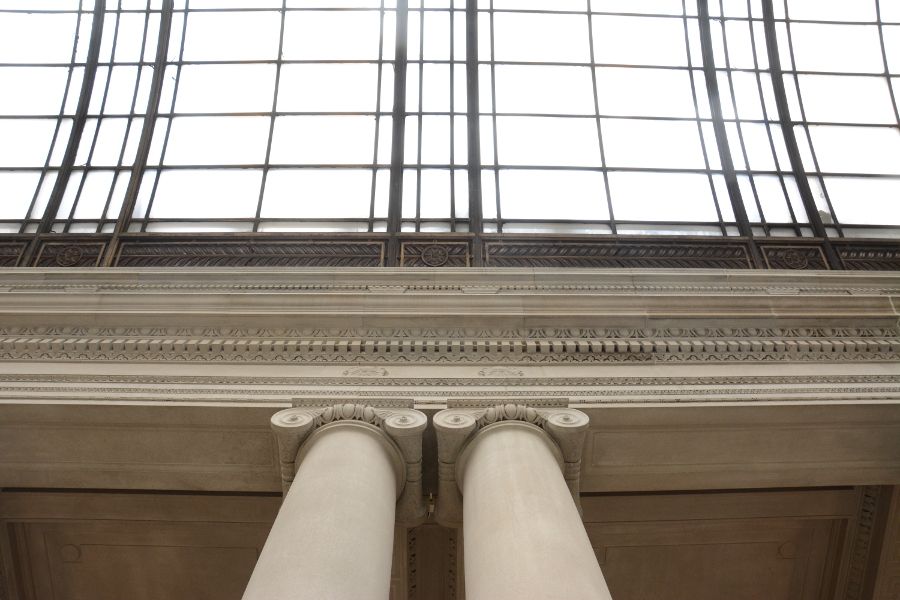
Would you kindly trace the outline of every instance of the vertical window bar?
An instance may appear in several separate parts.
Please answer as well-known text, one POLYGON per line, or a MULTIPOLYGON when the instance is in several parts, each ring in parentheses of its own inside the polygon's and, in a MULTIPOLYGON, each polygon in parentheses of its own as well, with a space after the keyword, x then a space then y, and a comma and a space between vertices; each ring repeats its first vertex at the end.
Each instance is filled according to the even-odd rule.
POLYGON ((832 269, 842 269, 842 263, 827 238, 825 229, 817 209, 802 163, 797 142, 792 125, 781 66, 774 15, 773 0, 762 0, 767 52, 774 93, 783 135, 794 174, 807 215, 815 236, 822 239, 827 262, 832 269))
POLYGON ((503 225, 501 207, 499 155, 498 150, 497 105, 496 87, 495 50, 494 1, 490 0, 489 9, 490 37, 490 54, 491 108, 493 152, 494 184, 495 188, 496 218, 497 233, 502 233, 503 225))
MULTIPOLYGON (((710 21, 707 0, 697 0, 701 45, 701 52, 703 59, 703 70, 706 81, 713 126, 729 193, 730 198, 741 235, 749 238, 752 235, 741 200, 737 181, 728 148, 727 138, 719 100, 711 38, 710 21)), ((714 200, 720 229, 724 237, 728 235, 720 205, 721 200, 718 196, 710 165, 708 150, 702 126, 696 88, 688 25, 686 0, 682 0, 684 32, 692 94, 695 108, 695 115, 707 176, 714 200)))
POLYGON ((386 260, 386 266, 399 266, 399 246, 398 233, 400 232, 402 208, 405 123, 406 111, 406 94, 408 15, 408 0, 398 0, 397 5, 395 73, 394 84, 394 100, 390 184, 389 207, 387 229, 389 236, 386 260))
POLYGON ((416 180, 416 204, 415 231, 419 232, 421 228, 421 201, 422 179, 422 147, 423 141, 422 137, 424 124, 423 111, 424 76, 424 55, 425 23, 425 0, 420 0, 419 21, 418 77, 417 128, 416 180))
POLYGON ((592 7, 591 0, 587 0, 587 16, 590 56, 590 65, 596 123, 601 160, 602 169, 602 173, 606 195, 610 229, 612 234, 617 234, 617 228, 611 194, 603 137, 601 120, 599 108, 599 93, 596 73, 597 69, 596 64, 593 33, 592 7))
MULTIPOLYGON (((833 220, 833 226, 837 230, 839 237, 843 237, 842 227, 831 202, 830 198, 819 164, 816 149, 811 136, 807 120, 802 91, 800 90, 798 77, 796 72, 797 66, 794 49, 788 0, 784 0, 785 25, 788 49, 793 71, 790 78, 796 89, 801 123, 809 148, 816 177, 819 181, 827 206, 833 220)), ((813 201, 812 211, 821 224, 820 217, 810 189, 810 197, 813 201)), ((802 160, 798 160, 803 180, 808 183, 805 170, 802 164, 802 160)), ((794 121, 791 116, 787 120, 792 131, 794 121)), ((781 77, 782 85, 785 77, 782 71, 781 77)), ((822 237, 826 237, 826 233, 823 226, 822 237)), ((774 29, 774 10, 773 12, 773 31, 774 29)), ((780 71, 780 61, 778 65, 780 71)))
POLYGON ((894 111, 895 116, 898 126, 900 126, 900 110, 892 82, 891 73, 887 57, 887 53, 884 34, 884 26, 881 11, 881 0, 875 0, 876 12, 876 17, 878 21, 879 40, 881 49, 882 58, 884 65, 884 73, 887 80, 887 84, 894 111))
POLYGON ((50 163, 59 134, 65 113, 65 109, 71 89, 72 78, 74 73, 83 14, 84 0, 80 0, 78 9, 75 33, 66 82, 54 131, 43 168, 29 206, 19 230, 20 234, 25 232, 45 179, 50 168, 50 163))
MULTIPOLYGON (((129 114, 123 139, 109 193, 105 202, 101 219, 97 227, 97 233, 101 232, 105 222, 110 219, 109 212, 111 202, 118 181, 123 172, 123 161, 129 138, 136 116, 136 105, 141 82, 144 75, 144 56, 147 44, 147 36, 152 13, 150 0, 147 0, 145 16, 137 75, 134 86, 134 91, 130 105, 129 114)), ((112 72, 110 70, 110 77, 107 81, 107 91, 112 72)))
POLYGON ((379 39, 377 68, 375 128, 373 149, 372 170, 368 232, 374 232, 377 175, 378 171, 378 158, 379 141, 382 134, 381 130, 382 94, 384 59, 384 36, 385 2, 381 0, 379 14, 379 39))
MULTIPOLYGON (((284 33, 286 17, 286 0, 282 0, 281 15, 278 50, 276 62, 276 70, 272 105, 272 111, 268 133, 267 144, 264 163, 262 171, 259 195, 258 201, 252 228, 252 232, 258 232, 261 218, 261 212, 269 169, 274 130, 275 126, 278 97, 283 58, 284 33)), ((376 149, 377 147, 377 132, 376 134, 376 149)))
POLYGON ((449 65, 450 115, 450 162, 450 232, 456 232, 456 217, 455 168, 456 164, 455 157, 455 104, 454 100, 455 94, 455 67, 456 63, 454 38, 455 28, 455 5, 454 0, 451 0, 449 12, 449 51, 450 61, 449 65))
MULTIPOLYGON (((737 103, 735 96, 728 40, 725 25, 725 9, 723 0, 718 0, 720 18, 719 23, 722 35, 724 59, 725 63, 724 67, 729 89, 728 93, 735 120, 735 124, 742 157, 748 171, 748 178, 753 196, 753 201, 756 205, 760 216, 760 223, 766 236, 771 232, 762 206, 754 177, 749 173, 750 164, 743 133, 743 124, 739 114, 737 103)), ((712 71, 716 78, 716 83, 718 86, 718 76, 715 64, 712 64, 712 71)), ((709 18, 710 36, 713 22, 709 18)), ((729 160, 731 160, 730 147, 727 148, 729 160)), ((742 209, 746 210, 742 203, 742 209)), ((720 96, 721 100, 721 91, 719 91, 720 96)))
POLYGON ((481 159, 481 146, 479 92, 478 23, 478 13, 477 0, 468 0, 466 7, 466 49, 467 123, 469 214, 470 232, 474 233, 473 248, 473 266, 483 266, 484 262, 482 241, 483 225, 481 174, 482 170, 481 159))
MULTIPOLYGON (((795 212, 784 178, 784 167, 779 160, 771 128, 773 120, 770 116, 763 89, 761 70, 758 57, 757 34, 756 29, 753 25, 753 11, 752 0, 747 0, 747 8, 750 24, 750 36, 754 73, 757 85, 758 97, 762 111, 769 148, 772 153, 774 162, 778 171, 778 178, 783 195, 798 236, 802 234, 799 220, 795 212)), ((778 114, 777 117, 779 122, 790 116, 778 114)), ((757 204, 761 215, 763 214, 758 202, 757 204)), ((765 39, 761 42, 765 45, 765 39)), ((770 75, 772 71, 769 67, 770 75)))
POLYGON ((152 82, 141 135, 134 163, 131 170, 131 177, 107 252, 103 260, 104 266, 111 266, 114 262, 118 244, 121 234, 127 231, 130 225, 148 156, 156 122, 163 84, 165 80, 166 62, 169 46, 171 24, 172 25, 174 0, 163 0, 152 82))
POLYGON ((81 195, 90 170, 92 161, 103 120, 110 85, 113 73, 112 69, 118 37, 121 18, 121 0, 111 0, 115 5, 114 12, 115 24, 113 28, 109 62, 107 75, 102 94, 97 123, 92 135, 88 152, 74 199, 67 215, 52 215, 56 221, 63 221, 63 232, 69 232, 75 212, 81 199, 81 195))
POLYGON ((76 157, 85 125, 99 57, 106 3, 105 0, 95 0, 92 30, 82 86, 71 135, 47 206, 37 230, 35 237, 23 258, 23 264, 29 264, 35 253, 40 235, 50 232, 54 218, 59 209, 76 157))
MULTIPOLYGON (((141 218, 140 231, 145 233, 152 210, 160 178, 164 167, 166 154, 171 131, 174 120, 174 112, 181 80, 181 74, 184 62, 183 56, 186 42, 188 21, 191 13, 190 0, 186 0, 185 3, 181 37, 171 103, 167 111, 171 115, 166 124, 166 128, 160 153, 159 166, 154 175, 154 180, 145 213, 141 218)), ((165 70, 166 66, 164 62, 160 70, 165 70)))

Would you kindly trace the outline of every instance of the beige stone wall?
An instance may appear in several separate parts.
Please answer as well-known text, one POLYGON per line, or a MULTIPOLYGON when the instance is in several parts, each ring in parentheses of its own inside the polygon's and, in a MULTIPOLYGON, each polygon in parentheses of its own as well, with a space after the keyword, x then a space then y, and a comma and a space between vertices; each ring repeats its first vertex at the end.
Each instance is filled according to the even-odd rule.
MULTIPOLYGON (((616 598, 720 598, 712 590, 730 588, 729 598, 896 600, 898 496, 889 492, 900 480, 900 277, 890 274, 694 271, 440 270, 147 270, 0 270, 0 538, 7 596, 23 599, 121 597, 116 585, 145 576, 148 598, 179 598, 184 585, 211 590, 209 598, 238 597, 278 505, 281 483, 268 418, 291 405, 320 406, 348 402, 420 409, 430 415, 446 407, 475 407, 503 403, 579 408, 591 417, 580 479, 588 531, 616 598)), ((462 536, 428 523, 414 530, 396 532, 392 598, 463 598, 462 536)), ((434 437, 425 436, 425 495, 436 491, 434 437)))

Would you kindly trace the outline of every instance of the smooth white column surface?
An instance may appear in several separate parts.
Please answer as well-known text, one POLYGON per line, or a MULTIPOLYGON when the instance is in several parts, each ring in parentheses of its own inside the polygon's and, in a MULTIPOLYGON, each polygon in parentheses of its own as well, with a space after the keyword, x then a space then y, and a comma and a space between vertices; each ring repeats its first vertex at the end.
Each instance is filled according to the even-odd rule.
POLYGON ((570 491, 562 474, 559 451, 545 432, 532 424, 510 421, 488 426, 477 434, 461 456, 457 471, 463 495, 463 520, 466 599, 471 600, 607 600, 611 597, 570 491))
POLYGON ((396 501, 398 492, 397 453, 382 433, 374 426, 352 421, 331 423, 315 431, 305 446, 299 469, 275 521, 242 600, 385 600, 389 597, 396 501))

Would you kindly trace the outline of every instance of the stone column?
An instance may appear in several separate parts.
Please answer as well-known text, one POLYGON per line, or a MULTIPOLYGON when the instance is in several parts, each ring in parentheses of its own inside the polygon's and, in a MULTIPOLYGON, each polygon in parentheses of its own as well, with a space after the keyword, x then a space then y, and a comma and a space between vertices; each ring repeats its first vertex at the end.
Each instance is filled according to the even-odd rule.
POLYGON ((439 445, 439 489, 437 519, 445 525, 463 525, 466 596, 468 600, 603 600, 611 597, 582 522, 577 502, 581 455, 588 419, 584 413, 569 409, 538 410, 516 405, 504 405, 482 410, 450 409, 438 413, 434 419, 439 445))
POLYGON ((423 520, 425 510, 421 492, 421 435, 428 420, 422 412, 404 409, 381 410, 347 403, 325 409, 290 409, 277 413, 271 420, 278 444, 285 498, 242 599, 248 600, 386 600, 389 596, 395 522, 413 525, 423 520))

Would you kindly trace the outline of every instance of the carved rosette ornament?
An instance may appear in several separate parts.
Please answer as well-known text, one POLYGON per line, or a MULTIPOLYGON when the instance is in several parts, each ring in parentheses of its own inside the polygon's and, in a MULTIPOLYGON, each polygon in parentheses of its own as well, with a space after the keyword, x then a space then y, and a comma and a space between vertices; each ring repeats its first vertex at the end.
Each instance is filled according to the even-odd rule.
POLYGON ((576 504, 580 512, 580 478, 583 446, 590 418, 582 411, 566 408, 534 408, 518 404, 503 404, 485 408, 453 408, 440 411, 433 418, 438 444, 438 498, 435 514, 438 523, 450 527, 459 527, 462 522, 462 495, 459 485, 461 478, 460 468, 464 468, 466 446, 480 433, 507 423, 516 423, 538 428, 544 432, 558 449, 562 472, 576 504))
POLYGON ((346 403, 323 408, 301 407, 282 410, 271 417, 271 425, 276 437, 283 490, 286 494, 317 431, 330 427, 356 426, 369 428, 379 432, 388 452, 394 457, 398 494, 396 513, 397 522, 409 526, 417 525, 425 519, 426 510, 422 489, 422 434, 427 424, 427 417, 419 411, 408 409, 383 409, 365 405, 346 403))

